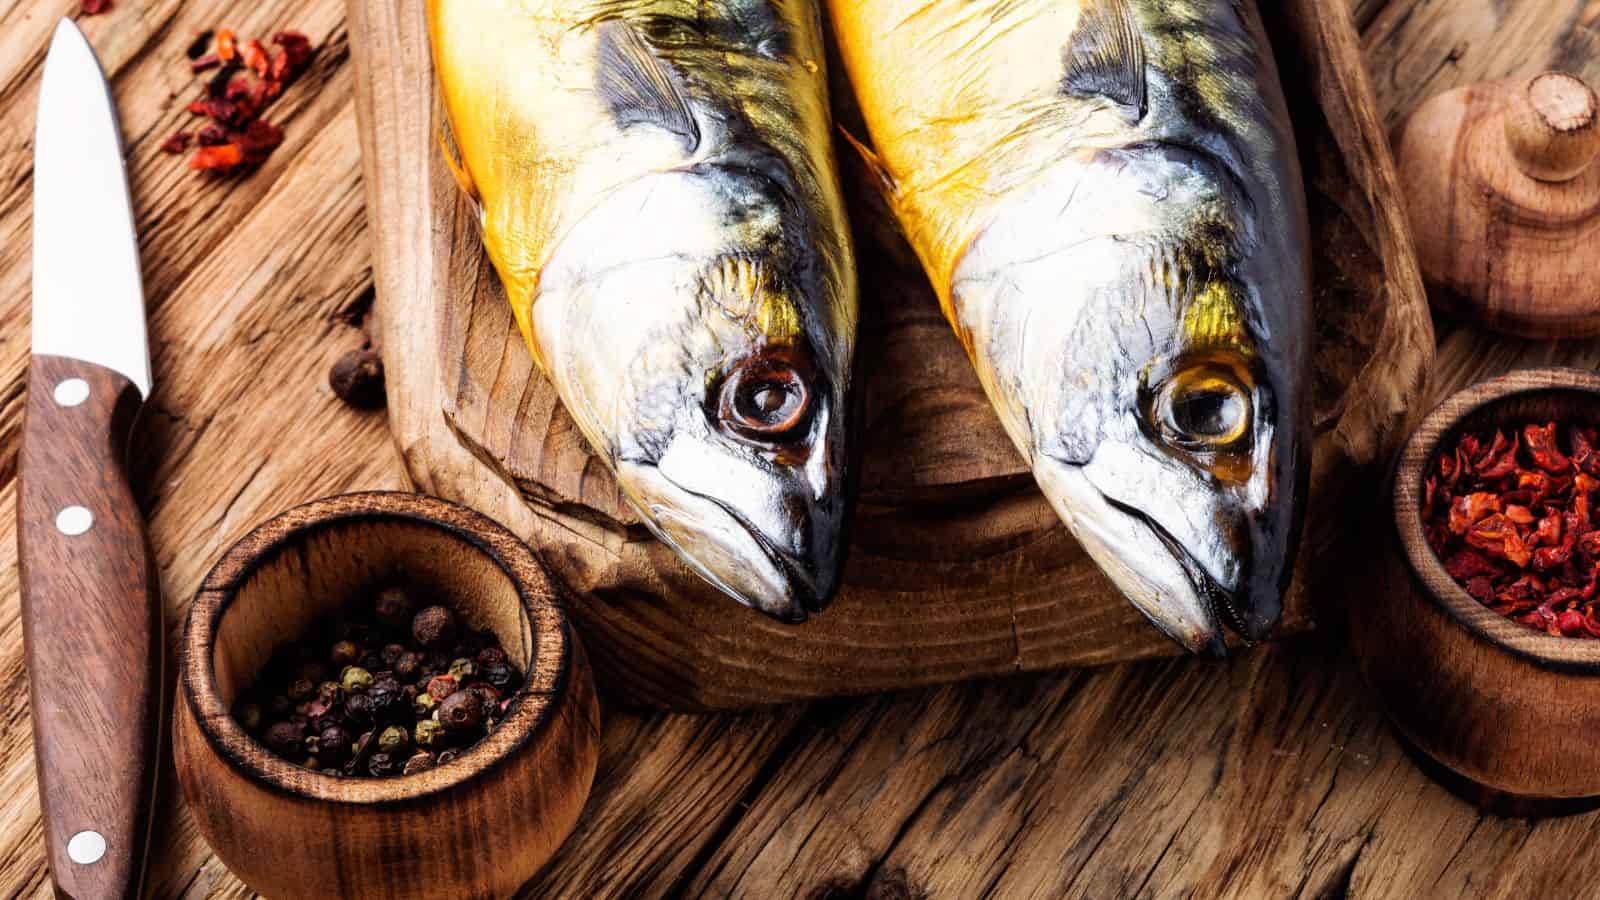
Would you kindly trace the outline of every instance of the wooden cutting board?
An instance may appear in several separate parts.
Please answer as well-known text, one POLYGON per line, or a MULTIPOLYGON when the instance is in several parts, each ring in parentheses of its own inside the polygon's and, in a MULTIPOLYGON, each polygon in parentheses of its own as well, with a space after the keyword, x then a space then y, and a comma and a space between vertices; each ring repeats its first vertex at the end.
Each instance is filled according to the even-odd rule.
MULTIPOLYGON (((476 233, 476 223, 439 154, 422 0, 349 0, 366 189, 375 247, 380 342, 389 372, 390 427, 418 487, 482 509, 526 537, 571 594, 572 613, 605 687, 629 701, 678 708, 732 708, 1178 653, 1110 585, 1056 519, 998 424, 912 255, 851 154, 840 150, 861 270, 865 448, 863 476, 844 588, 829 610, 801 626, 784 626, 738 605, 698 579, 642 526, 530 360, 476 233)), ((1280 632, 1311 626, 1324 571, 1351 564, 1343 545, 1351 512, 1370 502, 1432 365, 1433 333, 1388 151, 1345 5, 1286 0, 1264 7, 1296 126, 1309 195, 1316 255, 1316 444, 1305 543, 1280 632)), ((849 128, 856 114, 835 64, 835 116, 849 128)))

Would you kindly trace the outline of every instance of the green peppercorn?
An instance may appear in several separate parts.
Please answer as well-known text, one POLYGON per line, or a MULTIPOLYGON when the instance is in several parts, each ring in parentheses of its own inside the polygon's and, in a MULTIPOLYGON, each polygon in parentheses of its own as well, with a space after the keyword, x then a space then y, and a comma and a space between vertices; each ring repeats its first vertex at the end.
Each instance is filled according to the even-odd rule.
POLYGON ((484 707, 478 696, 472 691, 459 691, 452 694, 441 703, 438 712, 438 717, 441 723, 452 732, 460 734, 479 728, 482 724, 484 716, 484 707))
POLYGON ((412 592, 403 587, 397 585, 384 588, 378 593, 375 603, 375 610, 378 620, 389 627, 399 629, 407 627, 412 621, 417 605, 412 592))
POLYGON ((454 640, 457 626, 454 615, 444 606, 430 606, 417 613, 412 622, 412 634, 418 642, 427 648, 441 648, 450 645, 454 640))
POLYGON ((366 669, 355 666, 347 666, 341 673, 340 679, 341 685, 346 691, 353 694, 364 693, 369 689, 373 682, 373 675, 366 669))
POLYGON ((413 702, 413 707, 417 715, 421 717, 430 716, 437 707, 440 701, 430 693, 419 693, 413 702))
POLYGON ((269 726, 264 735, 264 743, 279 756, 287 757, 300 755, 303 748, 304 731, 302 726, 288 721, 278 721, 269 726))
POLYGON ((246 732, 253 733, 260 728, 263 714, 260 706, 254 703, 245 703, 238 706, 235 711, 235 717, 239 724, 246 732))
POLYGON ((345 639, 337 642, 332 646, 329 656, 332 663, 341 667, 353 665, 360 658, 360 650, 353 641, 345 639))
POLYGON ((425 752, 418 752, 407 760, 401 773, 405 775, 410 775, 427 770, 435 766, 435 759, 432 754, 425 752))
POLYGON ((466 658, 460 658, 453 660, 448 673, 459 682, 464 682, 473 676, 477 670, 473 660, 466 658))
POLYGON ((377 746, 380 752, 395 754, 399 754, 408 749, 410 745, 410 736, 405 728, 398 726, 390 726, 383 729, 379 734, 377 740, 377 746))
POLYGON ((418 747, 434 747, 444 739, 445 729, 441 723, 430 719, 426 719, 415 724, 413 735, 413 740, 418 747))

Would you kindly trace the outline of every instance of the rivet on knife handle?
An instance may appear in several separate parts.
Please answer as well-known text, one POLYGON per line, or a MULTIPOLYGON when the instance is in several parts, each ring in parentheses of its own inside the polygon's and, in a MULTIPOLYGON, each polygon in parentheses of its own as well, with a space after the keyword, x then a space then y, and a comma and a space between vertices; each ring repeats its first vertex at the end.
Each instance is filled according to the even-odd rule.
POLYGON ((44 824, 51 874, 60 894, 77 898, 137 897, 143 877, 161 712, 163 636, 157 582, 140 515, 125 473, 125 451, 142 398, 131 380, 109 369, 62 357, 36 355, 32 359, 19 469, 18 525, 24 628, 44 824))

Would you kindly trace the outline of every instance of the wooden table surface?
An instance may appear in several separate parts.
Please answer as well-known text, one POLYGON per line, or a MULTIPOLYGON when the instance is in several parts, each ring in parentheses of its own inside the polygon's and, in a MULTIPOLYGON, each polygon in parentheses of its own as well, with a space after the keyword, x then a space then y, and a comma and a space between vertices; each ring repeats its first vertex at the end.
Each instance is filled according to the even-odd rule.
MULTIPOLYGON (((529 896, 970 897, 1572 895, 1592 889, 1600 849, 1600 813, 1534 823, 1483 816, 1425 778, 1389 733, 1335 633, 1327 632, 1248 652, 1223 665, 1182 659, 710 717, 643 713, 607 706, 600 771, 583 822, 529 896)), ((341 0, 275 0, 251 5, 204 0, 117 0, 112 12, 83 22, 113 75, 126 133, 143 248, 157 386, 136 440, 134 470, 161 569, 171 648, 190 596, 220 550, 258 521, 304 499, 354 489, 406 486, 381 415, 347 410, 324 384, 329 362, 365 340, 361 326, 373 300, 348 51, 341 0), (269 118, 286 126, 288 141, 259 172, 234 180, 199 177, 156 148, 189 118, 182 107, 196 89, 182 54, 194 30, 221 24, 264 37, 281 28, 303 29, 322 48, 311 73, 288 91, 269 118)), ((31 136, 42 52, 57 15, 75 11, 78 0, 0 1, 0 496, 0 896, 47 896, 17 598, 14 533, 15 475, 28 335, 31 136)), ((1380 105, 1391 125, 1430 94, 1460 84, 1553 66, 1600 76, 1599 3, 1586 0, 1353 0, 1380 105)), ((175 794, 166 763, 149 890, 157 898, 249 895, 208 852, 175 794)), ((1600 364, 1600 342, 1531 345, 1443 323, 1435 392, 1522 364, 1600 364)))

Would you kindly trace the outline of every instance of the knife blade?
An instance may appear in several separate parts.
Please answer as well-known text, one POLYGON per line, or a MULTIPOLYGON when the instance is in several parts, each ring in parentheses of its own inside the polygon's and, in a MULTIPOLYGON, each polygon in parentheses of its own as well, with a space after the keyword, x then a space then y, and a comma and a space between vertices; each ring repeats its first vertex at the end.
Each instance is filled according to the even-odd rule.
POLYGON ((152 387, 138 249, 117 120, 109 86, 89 42, 69 19, 56 28, 44 67, 35 137, 33 233, 32 351, 18 472, 18 538, 23 620, 35 749, 48 862, 58 896, 85 898, 137 897, 142 887, 162 716, 163 633, 157 576, 139 510, 127 476, 127 451, 135 420, 152 387))

